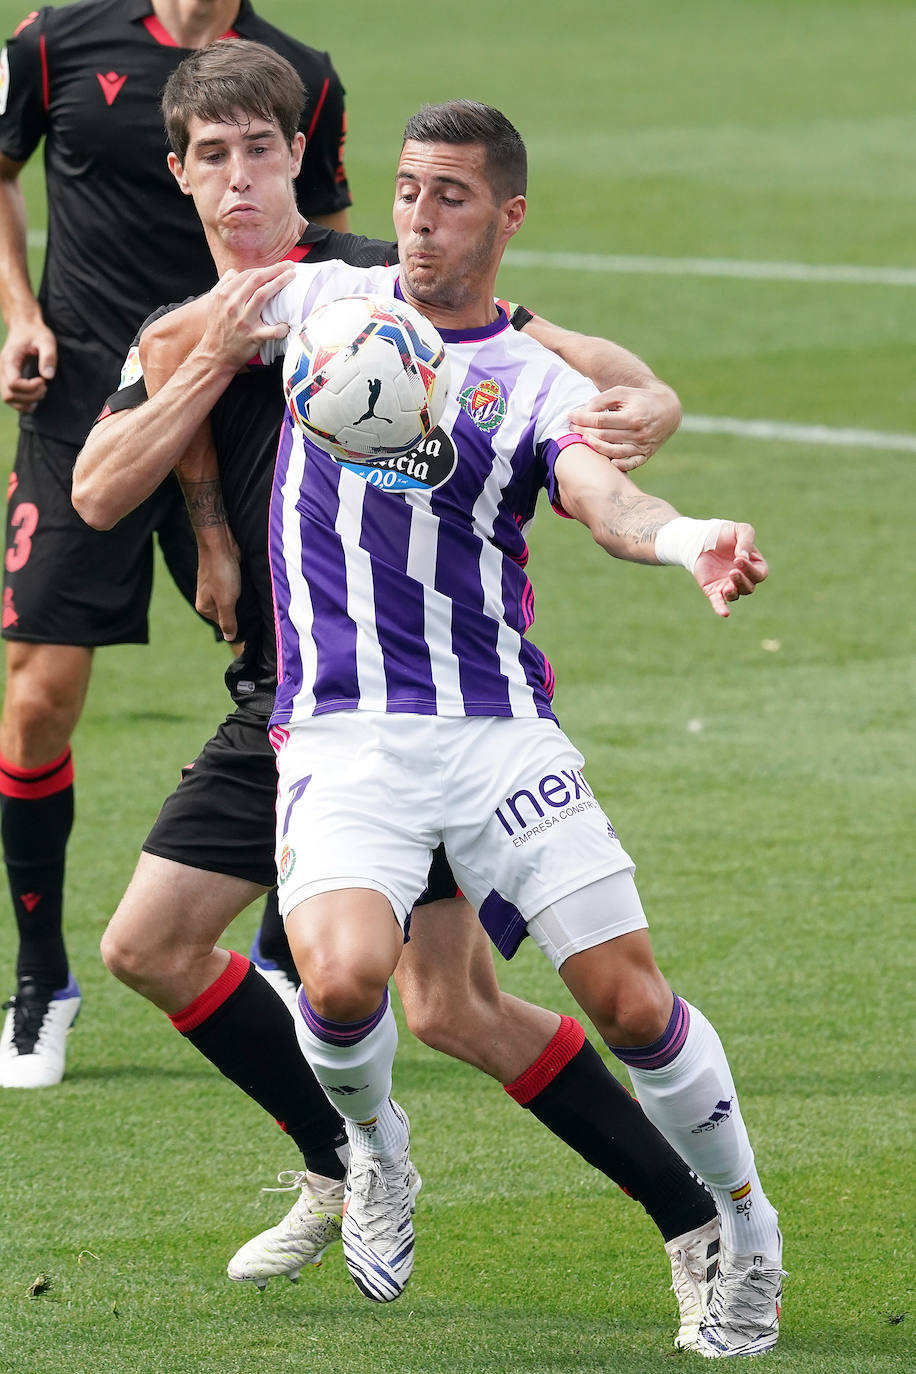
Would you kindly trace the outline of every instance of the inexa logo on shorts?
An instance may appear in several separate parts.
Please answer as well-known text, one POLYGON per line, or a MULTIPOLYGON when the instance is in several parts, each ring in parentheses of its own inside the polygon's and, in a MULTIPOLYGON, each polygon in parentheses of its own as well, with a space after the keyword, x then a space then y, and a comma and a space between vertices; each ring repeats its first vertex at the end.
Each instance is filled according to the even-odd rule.
POLYGON ((406 454, 360 463, 335 459, 341 465, 361 477, 370 485, 389 491, 402 491, 408 489, 421 489, 432 490, 441 486, 453 475, 457 461, 457 451, 449 435, 438 427, 406 454))
POLYGON ((526 843, 529 838, 580 812, 597 807, 597 803, 580 769, 574 768, 544 775, 531 789, 520 789, 505 799, 495 811, 496 817, 515 845, 526 843))

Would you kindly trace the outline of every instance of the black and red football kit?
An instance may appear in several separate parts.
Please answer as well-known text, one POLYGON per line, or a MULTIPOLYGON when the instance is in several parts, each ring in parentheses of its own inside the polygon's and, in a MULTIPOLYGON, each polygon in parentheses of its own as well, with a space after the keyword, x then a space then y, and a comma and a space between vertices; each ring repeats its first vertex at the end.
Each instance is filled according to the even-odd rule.
MULTIPOLYGON (((215 279, 213 263, 192 200, 181 193, 166 164, 168 147, 159 106, 166 78, 189 50, 176 46, 146 0, 83 0, 60 8, 41 8, 25 19, 6 47, 0 87, 0 152, 15 162, 25 162, 43 139, 48 212, 46 259, 38 296, 47 325, 57 335, 58 367, 44 400, 20 421, 20 444, 10 485, 4 577, 3 634, 9 638, 65 644, 144 642, 152 565, 152 534, 158 535, 172 573, 193 605, 197 554, 177 484, 169 482, 112 532, 91 532, 71 508, 70 483, 73 460, 110 390, 139 323, 165 298, 179 300, 207 289, 215 279)), ((351 203, 341 157, 344 128, 344 91, 327 54, 312 50, 259 17, 247 0, 241 0, 230 34, 263 43, 290 60, 306 86, 307 100, 302 126, 308 140, 296 192, 306 217, 333 214, 351 203)))
MULTIPOLYGON (((276 649, 268 549, 268 511, 279 435, 285 410, 280 363, 251 369, 234 377, 210 413, 227 520, 240 550, 242 585, 237 611, 239 637, 246 647, 226 670, 226 682, 237 709, 224 721, 163 806, 143 849, 190 867, 227 874, 270 887, 275 883, 275 849, 276 759, 267 734, 276 686, 276 649)), ((335 259, 366 266, 397 261, 397 244, 341 233, 310 223, 289 256, 294 261, 322 262, 335 259)), ((102 416, 141 405, 148 396, 141 374, 108 398, 102 416)), ((152 315, 145 325, 174 307, 165 307, 152 315)))

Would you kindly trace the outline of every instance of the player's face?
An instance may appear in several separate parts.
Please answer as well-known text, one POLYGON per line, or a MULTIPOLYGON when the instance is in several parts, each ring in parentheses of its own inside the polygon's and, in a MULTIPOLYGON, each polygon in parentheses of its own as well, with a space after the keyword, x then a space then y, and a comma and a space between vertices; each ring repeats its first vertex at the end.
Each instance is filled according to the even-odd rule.
POLYGON ((397 170, 393 216, 397 236, 404 292, 420 305, 457 312, 485 299, 491 304, 496 270, 508 238, 520 227, 525 207, 524 197, 518 196, 496 205, 485 172, 485 148, 478 144, 457 145, 406 141, 397 170))
POLYGON ((199 215, 208 235, 235 250, 257 249, 272 242, 298 214, 292 182, 301 164, 304 140, 299 133, 291 150, 275 123, 258 117, 249 118, 239 110, 238 123, 210 122, 193 115, 189 127, 190 139, 183 166, 172 154, 168 162, 182 190, 193 197, 199 215))

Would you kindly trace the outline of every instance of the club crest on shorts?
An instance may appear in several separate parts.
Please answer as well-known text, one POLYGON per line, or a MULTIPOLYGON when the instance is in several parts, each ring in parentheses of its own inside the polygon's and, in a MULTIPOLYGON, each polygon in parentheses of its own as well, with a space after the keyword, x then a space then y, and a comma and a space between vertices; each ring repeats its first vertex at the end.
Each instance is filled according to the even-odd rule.
POLYGON ((296 861, 295 851, 286 841, 283 845, 278 858, 278 879, 281 884, 287 880, 292 872, 296 861))
POLYGON ((476 383, 459 394, 459 403, 478 428, 486 433, 491 433, 497 429, 505 417, 506 411, 506 402, 499 382, 495 378, 476 383))

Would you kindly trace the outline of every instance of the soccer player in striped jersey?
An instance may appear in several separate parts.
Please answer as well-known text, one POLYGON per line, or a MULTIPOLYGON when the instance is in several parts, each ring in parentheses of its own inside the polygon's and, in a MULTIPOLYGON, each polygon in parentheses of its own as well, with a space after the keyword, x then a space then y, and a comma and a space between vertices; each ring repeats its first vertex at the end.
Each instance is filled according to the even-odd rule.
MULTIPOLYGON (((266 561, 267 502, 283 403, 275 369, 259 368, 236 377, 218 362, 208 341, 189 356, 151 401, 133 349, 122 388, 111 398, 76 467, 73 500, 92 522, 106 528, 162 479, 210 409, 230 526, 240 545, 243 573, 238 625, 246 650, 226 675, 237 706, 163 808, 103 945, 106 961, 119 977, 155 1002, 206 1057, 284 1124, 304 1156, 294 1184, 302 1194, 283 1222, 244 1246, 230 1264, 230 1276, 263 1284, 274 1274, 296 1275, 339 1236, 343 1193, 340 1124, 298 1050, 292 1021, 273 992, 241 956, 215 947, 230 919, 274 880, 275 760, 266 735, 276 682, 272 607, 266 561)), ((680 1344, 697 1333, 699 1302, 719 1239, 713 1205, 668 1144, 606 1070, 576 1022, 501 994, 485 939, 466 903, 453 899, 420 906, 397 977, 409 1023, 424 1039, 499 1078, 515 1100, 645 1204, 666 1242, 681 1313, 680 1344)), ((249 45, 223 46, 181 64, 192 90, 216 76, 236 92, 220 120, 206 103, 205 138, 175 139, 176 171, 187 176, 221 274, 267 260, 318 261, 343 255, 357 262, 384 262, 394 246, 305 226, 292 196, 290 171, 299 147, 294 136, 296 89, 282 63, 249 45), (269 66, 270 119, 243 79, 249 59, 269 66), (245 215, 236 215, 240 173, 244 179, 245 215), (237 106, 253 119, 236 121, 237 106)), ((454 893, 452 876, 436 864, 428 880, 432 894, 454 893)), ((614 355, 632 377, 638 362, 619 349, 614 355)), ((555 341, 568 351, 575 339, 546 325, 555 341)))
POLYGON ((388 484, 383 468, 335 461, 288 422, 281 439, 272 503, 271 554, 280 647, 279 684, 272 729, 279 765, 277 861, 287 932, 302 980, 297 1028, 303 1053, 347 1122, 351 1158, 343 1227, 344 1252, 353 1278, 368 1296, 387 1301, 403 1291, 413 1265, 413 1229, 408 1202, 409 1125, 390 1093, 396 1034, 386 986, 401 954, 404 923, 425 881, 431 851, 444 840, 457 880, 478 908, 495 892, 521 912, 532 935, 613 1051, 627 1065, 644 1109, 710 1187, 719 1209, 724 1244, 710 1308, 694 1347, 708 1357, 761 1353, 777 1341, 782 1245, 776 1214, 760 1183, 729 1066, 718 1035, 700 1011, 674 994, 655 964, 631 863, 583 776, 583 759, 559 729, 551 707, 552 675, 544 657, 525 636, 533 617, 524 538, 541 487, 558 510, 581 521, 612 556, 650 564, 677 563, 689 569, 720 617, 768 575, 749 525, 726 520, 693 521, 646 494, 569 432, 568 409, 587 394, 586 383, 512 331, 493 301, 496 267, 525 216, 525 153, 519 135, 498 111, 461 101, 423 109, 407 126, 394 187, 400 269, 301 268, 267 305, 264 296, 284 280, 258 273, 215 287, 235 305, 241 358, 254 343, 273 358, 287 332, 324 300, 356 291, 400 295, 437 324, 449 350, 454 392, 439 430, 435 461, 388 484))

